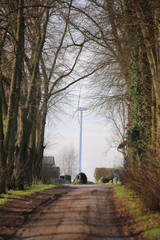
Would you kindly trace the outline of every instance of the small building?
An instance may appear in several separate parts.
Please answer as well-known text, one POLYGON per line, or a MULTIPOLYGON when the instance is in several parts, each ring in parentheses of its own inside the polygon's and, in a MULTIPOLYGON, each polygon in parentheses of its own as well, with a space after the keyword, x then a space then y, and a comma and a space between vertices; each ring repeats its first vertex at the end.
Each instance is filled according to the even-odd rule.
POLYGON ((59 179, 60 177, 60 168, 55 165, 55 160, 54 156, 44 156, 42 160, 42 181, 45 183, 50 183, 54 182, 55 179, 59 179))

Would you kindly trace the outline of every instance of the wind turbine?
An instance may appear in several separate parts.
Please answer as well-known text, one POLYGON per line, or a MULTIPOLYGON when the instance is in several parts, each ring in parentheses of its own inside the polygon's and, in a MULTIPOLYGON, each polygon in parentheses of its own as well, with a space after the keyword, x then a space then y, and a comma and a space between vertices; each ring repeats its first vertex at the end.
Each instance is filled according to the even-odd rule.
POLYGON ((80 106, 80 99, 81 93, 81 89, 80 87, 80 91, 78 99, 78 105, 76 110, 74 114, 73 113, 73 118, 74 116, 76 113, 76 112, 80 112, 80 131, 79 146, 79 173, 81 172, 82 160, 82 133, 83 117, 83 111, 87 111, 87 108, 83 107, 80 106))

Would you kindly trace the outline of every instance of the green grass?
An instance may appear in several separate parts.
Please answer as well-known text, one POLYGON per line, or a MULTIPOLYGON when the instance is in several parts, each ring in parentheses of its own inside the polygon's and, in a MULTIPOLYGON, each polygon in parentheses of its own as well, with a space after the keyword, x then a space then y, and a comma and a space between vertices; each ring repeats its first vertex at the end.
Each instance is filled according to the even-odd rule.
POLYGON ((34 184, 36 185, 32 185, 32 187, 28 187, 23 190, 12 190, 8 191, 6 194, 0 194, 0 205, 15 198, 19 198, 25 196, 30 195, 34 193, 44 191, 44 190, 56 187, 62 187, 62 184, 47 184, 49 185, 41 184, 34 184))
POLYGON ((160 213, 156 212, 151 212, 147 209, 146 209, 144 205, 141 201, 133 192, 129 190, 123 185, 114 185, 114 188, 116 195, 129 212, 133 213, 132 214, 132 215, 140 227, 142 231, 143 237, 148 240, 159 239, 160 239, 160 213))
POLYGON ((156 228, 151 228, 145 231, 144 233, 144 237, 148 239, 160 239, 160 227, 154 227, 156 228))

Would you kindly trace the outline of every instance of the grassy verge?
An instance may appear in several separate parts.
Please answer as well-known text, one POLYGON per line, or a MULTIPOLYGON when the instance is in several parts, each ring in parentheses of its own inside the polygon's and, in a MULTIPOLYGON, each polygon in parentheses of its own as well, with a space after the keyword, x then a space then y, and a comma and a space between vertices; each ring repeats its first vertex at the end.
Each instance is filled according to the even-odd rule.
POLYGON ((142 231, 142 234, 145 239, 150 240, 156 239, 160 239, 160 213, 156 212, 151 212, 145 208, 145 207, 142 203, 139 198, 124 186, 122 185, 114 185, 114 188, 116 195, 125 208, 130 212, 142 231))
POLYGON ((11 190, 9 191, 5 194, 0 194, 0 205, 5 203, 6 202, 15 198, 19 198, 25 196, 38 192, 44 191, 44 190, 56 187, 62 187, 62 184, 47 184, 49 185, 41 184, 34 184, 36 185, 32 185, 32 187, 28 187, 23 190, 11 190))

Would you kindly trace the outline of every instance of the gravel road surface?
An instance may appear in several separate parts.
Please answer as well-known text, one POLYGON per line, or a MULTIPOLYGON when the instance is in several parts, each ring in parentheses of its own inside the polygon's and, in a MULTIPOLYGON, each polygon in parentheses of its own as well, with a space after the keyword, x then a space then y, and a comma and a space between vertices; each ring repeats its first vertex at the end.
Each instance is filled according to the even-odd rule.
MULTIPOLYGON (((117 215, 114 204, 112 191, 113 191, 111 187, 91 185, 89 186, 77 186, 65 189, 56 190, 52 189, 47 192, 48 196, 46 201, 36 207, 28 215, 26 212, 24 223, 17 228, 10 238, 2 238, 5 239, 19 239, 42 240, 106 240, 113 239, 111 240, 128 239, 139 239, 138 236, 134 237, 123 233, 123 222, 117 215)), ((36 202, 36 199, 32 200, 36 202)), ((24 206, 26 207, 26 201, 24 206)))
POLYGON ((0 207, 0 239, 11 239, 15 240, 19 239, 40 240, 110 240, 108 239, 116 240, 127 239, 132 240, 136 240, 140 239, 137 234, 124 231, 124 219, 118 216, 113 198, 113 191, 112 187, 92 185, 81 185, 79 186, 73 186, 69 188, 50 189, 43 192, 9 202, 5 205, 0 207))

